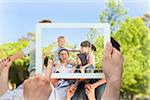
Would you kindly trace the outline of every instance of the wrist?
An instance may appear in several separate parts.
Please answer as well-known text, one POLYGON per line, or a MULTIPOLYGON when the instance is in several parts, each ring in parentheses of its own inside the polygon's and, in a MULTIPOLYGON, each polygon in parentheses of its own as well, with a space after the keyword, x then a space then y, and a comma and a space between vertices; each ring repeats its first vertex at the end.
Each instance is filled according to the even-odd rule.
POLYGON ((71 100, 71 97, 67 96, 66 99, 67 100, 71 100))
POLYGON ((118 87, 118 85, 120 89, 121 82, 121 78, 112 78, 112 77, 109 79, 107 79, 107 83, 112 85, 116 87, 118 87))
POLYGON ((1 72, 0 71, 0 76, 8 76, 9 72, 9 69, 7 68, 2 68, 4 69, 0 70, 1 72))
POLYGON ((111 80, 107 81, 107 87, 112 90, 109 90, 117 94, 120 94, 120 88, 121 84, 120 81, 116 80, 111 80))
POLYGON ((89 98, 87 99, 92 100, 96 100, 95 95, 94 95, 89 98))
POLYGON ((93 88, 97 88, 97 84, 93 83, 92 86, 93 88))

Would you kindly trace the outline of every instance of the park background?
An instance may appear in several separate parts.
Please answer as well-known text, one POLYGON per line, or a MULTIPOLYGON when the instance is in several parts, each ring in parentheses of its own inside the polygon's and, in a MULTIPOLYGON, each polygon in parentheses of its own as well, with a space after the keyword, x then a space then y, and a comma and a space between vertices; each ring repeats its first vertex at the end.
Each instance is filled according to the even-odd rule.
MULTIPOLYGON (((149 0, 105 0, 107 1, 101 0, 79 0, 73 1, 61 0, 50 1, 46 0, 38 1, 32 0, 28 1, 18 0, 10 1, 12 0, 0 0, 0 28, 1 26, 0 33, 0 60, 14 54, 24 48, 28 45, 31 38, 35 36, 35 26, 40 20, 44 19, 48 19, 55 23, 80 23, 78 22, 87 23, 110 23, 111 27, 111 36, 117 40, 121 46, 121 51, 124 57, 124 62, 123 79, 121 89, 121 100, 135 100, 133 99, 141 100, 150 100, 150 8, 149 10, 150 4, 149 0)), ((27 56, 14 62, 11 67, 9 75, 10 82, 15 86, 17 86, 23 82, 28 76, 27 67, 28 69, 30 58, 27 56)), ((96 30, 92 30, 86 34, 87 39, 94 43, 98 49, 101 49, 101 38, 97 37, 97 33, 96 30)), ((77 43, 76 38, 72 40, 72 34, 69 35, 71 36, 67 38, 69 42, 68 46, 71 48, 77 47, 71 43, 77 43)), ((54 45, 50 45, 46 48, 42 49, 47 53, 56 46, 55 42, 54 45)), ((102 55, 97 52, 97 59, 102 59, 102 55)), ((86 35, 82 35, 78 37, 81 39, 86 35)), ((96 65, 101 67, 101 61, 96 65)))

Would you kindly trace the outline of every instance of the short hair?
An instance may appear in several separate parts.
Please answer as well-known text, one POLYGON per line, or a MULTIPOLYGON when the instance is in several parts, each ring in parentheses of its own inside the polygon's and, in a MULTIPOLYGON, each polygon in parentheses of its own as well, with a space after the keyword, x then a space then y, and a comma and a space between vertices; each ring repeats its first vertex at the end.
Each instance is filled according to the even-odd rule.
POLYGON ((65 49, 61 49, 60 51, 59 49, 58 55, 59 53, 59 56, 62 51, 66 51, 68 54, 69 56, 69 50, 65 49))
POLYGON ((52 21, 48 19, 44 19, 40 21, 38 22, 40 23, 52 23, 52 21))
POLYGON ((61 39, 65 39, 65 37, 64 36, 60 36, 59 35, 58 40, 61 39))

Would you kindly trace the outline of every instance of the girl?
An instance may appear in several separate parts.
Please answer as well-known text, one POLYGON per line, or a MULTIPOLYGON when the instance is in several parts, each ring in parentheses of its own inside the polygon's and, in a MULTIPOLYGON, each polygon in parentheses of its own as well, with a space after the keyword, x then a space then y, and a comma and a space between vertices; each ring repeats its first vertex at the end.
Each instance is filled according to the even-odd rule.
POLYGON ((95 65, 95 57, 93 53, 93 51, 96 51, 96 47, 88 41, 83 41, 81 44, 81 53, 85 55, 86 57, 86 59, 82 61, 83 57, 81 57, 81 54, 77 56, 80 58, 81 62, 81 64, 80 69, 82 73, 86 73, 84 72, 89 73, 90 73, 94 71, 95 65), (87 61, 84 63, 83 65, 83 61, 87 61))

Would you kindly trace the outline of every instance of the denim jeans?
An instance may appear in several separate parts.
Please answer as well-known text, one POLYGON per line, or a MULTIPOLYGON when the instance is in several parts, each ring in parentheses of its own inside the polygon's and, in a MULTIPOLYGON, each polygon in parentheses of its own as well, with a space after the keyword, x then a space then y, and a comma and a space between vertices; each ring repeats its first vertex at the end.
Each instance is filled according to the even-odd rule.
MULTIPOLYGON (((84 90, 85 83, 83 82, 81 82, 78 86, 76 91, 74 95, 71 100, 88 100, 88 98, 86 94, 85 93, 85 88, 84 90)), ((101 100, 101 98, 104 92, 106 85, 107 84, 103 84, 99 86, 95 89, 95 96, 96 100, 101 100)), ((90 81, 90 83, 91 83, 91 82, 90 81)))
MULTIPOLYGON (((89 66, 85 68, 85 73, 94 73, 94 66, 93 65, 89 65, 89 66)), ((78 65, 77 65, 76 69, 78 69, 74 72, 77 73, 81 73, 80 68, 82 66, 78 65)))

